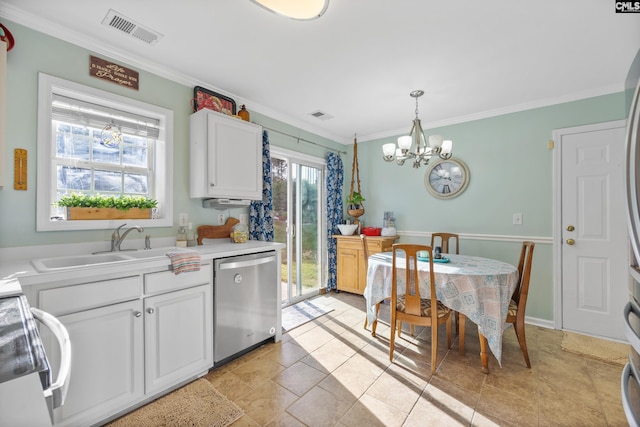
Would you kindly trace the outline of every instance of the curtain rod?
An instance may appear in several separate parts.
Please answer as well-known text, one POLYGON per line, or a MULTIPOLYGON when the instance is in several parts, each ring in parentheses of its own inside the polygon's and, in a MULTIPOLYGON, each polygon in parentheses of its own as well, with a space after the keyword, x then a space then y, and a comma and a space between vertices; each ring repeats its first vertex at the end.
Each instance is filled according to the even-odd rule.
POLYGON ((263 126, 263 128, 292 138, 296 139, 298 142, 303 141, 311 144, 314 145, 322 147, 328 150, 336 152, 342 154, 348 154, 346 153, 348 152, 335 149, 319 143, 302 138, 283 132, 279 130, 273 129, 263 126))

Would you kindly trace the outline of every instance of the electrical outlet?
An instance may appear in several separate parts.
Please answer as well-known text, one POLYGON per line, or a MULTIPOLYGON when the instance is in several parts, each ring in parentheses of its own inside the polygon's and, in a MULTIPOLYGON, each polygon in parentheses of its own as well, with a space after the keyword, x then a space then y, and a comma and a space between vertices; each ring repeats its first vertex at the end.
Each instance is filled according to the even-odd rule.
POLYGON ((224 225, 225 221, 225 219, 224 214, 218 214, 217 218, 218 224, 219 225, 224 225))
POLYGON ((523 221, 522 217, 522 213, 514 213, 513 216, 513 224, 516 225, 522 225, 522 221, 523 221))
POLYGON ((187 226, 188 222, 188 214, 186 213, 180 213, 179 216, 179 226, 187 226))
POLYGON ((240 224, 248 224, 248 214, 240 214, 239 216, 239 220, 240 224))

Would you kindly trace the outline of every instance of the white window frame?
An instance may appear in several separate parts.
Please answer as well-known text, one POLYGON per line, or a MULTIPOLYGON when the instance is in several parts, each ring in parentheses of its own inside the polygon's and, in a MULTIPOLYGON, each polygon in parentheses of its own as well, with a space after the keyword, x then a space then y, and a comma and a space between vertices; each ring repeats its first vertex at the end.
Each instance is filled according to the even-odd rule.
POLYGON ((37 155, 37 185, 36 218, 37 231, 50 231, 112 229, 124 223, 146 227, 173 226, 173 112, 167 109, 101 90, 45 74, 39 72, 37 155), (56 174, 55 145, 52 133, 52 116, 51 112, 52 98, 54 93, 157 119, 160 121, 160 134, 153 149, 154 159, 153 171, 155 191, 153 198, 158 200, 158 218, 152 219, 101 220, 51 221, 51 200, 55 199, 57 178, 56 174))

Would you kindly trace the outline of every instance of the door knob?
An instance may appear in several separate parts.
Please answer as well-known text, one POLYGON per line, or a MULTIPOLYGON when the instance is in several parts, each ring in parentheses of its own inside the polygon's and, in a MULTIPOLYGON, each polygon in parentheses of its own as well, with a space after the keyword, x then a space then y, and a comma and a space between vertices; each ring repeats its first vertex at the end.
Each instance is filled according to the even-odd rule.
POLYGON ((154 309, 152 308, 148 308, 147 311, 147 313, 152 314, 154 313, 154 309))
POLYGON ((573 239, 567 239, 566 242, 568 245, 573 245, 575 244, 575 240, 573 239))
POLYGON ((143 314, 139 311, 137 311, 134 313, 135 317, 141 317, 142 315, 143 314))
POLYGON ((566 228, 567 231, 574 231, 575 229, 576 228, 572 225, 568 225, 566 228))

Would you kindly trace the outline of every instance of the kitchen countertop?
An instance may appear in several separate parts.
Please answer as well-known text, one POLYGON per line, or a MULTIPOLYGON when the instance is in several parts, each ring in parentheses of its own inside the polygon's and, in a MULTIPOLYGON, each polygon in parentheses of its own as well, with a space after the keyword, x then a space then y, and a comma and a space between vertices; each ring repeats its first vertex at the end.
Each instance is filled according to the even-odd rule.
MULTIPOLYGON (((45 272, 38 272, 31 263, 31 259, 56 256, 66 256, 92 253, 91 250, 78 253, 78 248, 70 245, 69 250, 60 250, 65 245, 57 245, 54 251, 49 248, 43 252, 39 247, 29 252, 34 255, 27 259, 17 259, 9 260, 0 257, 0 295, 10 295, 19 292, 20 286, 62 280, 69 278, 89 277, 113 271, 115 263, 97 264, 92 265, 66 268, 45 272)), ((204 245, 185 248, 198 251, 203 262, 226 257, 283 249, 285 245, 281 243, 257 241, 248 241, 244 243, 233 243, 226 239, 215 239, 204 245)), ((171 260, 166 255, 161 254, 152 257, 120 261, 116 264, 118 273, 130 271, 139 272, 141 268, 148 269, 155 269, 171 265, 171 260)), ((158 246, 153 248, 157 250, 164 246, 158 246)), ((142 248, 137 251, 144 251, 142 248)), ((170 246, 166 246, 169 250, 170 246)))

